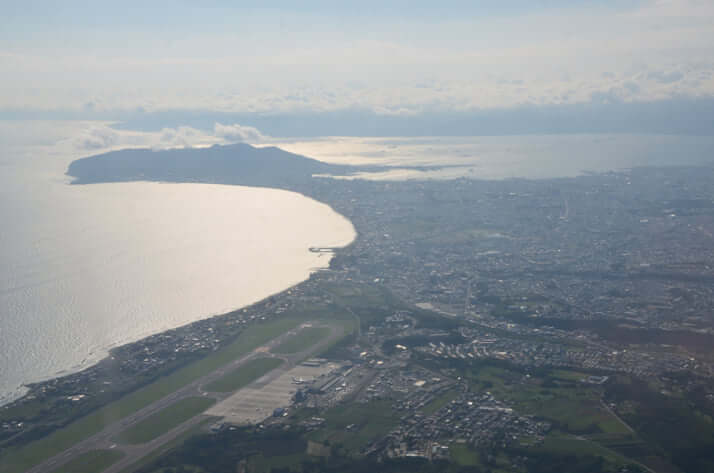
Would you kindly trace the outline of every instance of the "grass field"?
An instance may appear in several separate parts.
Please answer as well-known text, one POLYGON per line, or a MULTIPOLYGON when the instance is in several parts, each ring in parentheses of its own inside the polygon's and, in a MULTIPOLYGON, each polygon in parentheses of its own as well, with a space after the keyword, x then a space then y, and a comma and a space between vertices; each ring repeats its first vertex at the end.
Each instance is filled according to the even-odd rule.
POLYGON ((327 440, 333 445, 342 444, 348 451, 357 452, 375 438, 385 435, 399 423, 399 417, 392 409, 390 401, 381 400, 362 404, 353 403, 337 406, 327 411, 323 416, 326 420, 325 427, 308 435, 309 440, 320 442, 327 440))
POLYGON ((326 327, 305 327, 298 331, 298 333, 289 337, 272 350, 273 353, 284 354, 290 354, 297 353, 310 348, 328 336, 330 332, 330 329, 326 327))
POLYGON ((279 456, 274 456, 266 457, 261 454, 250 457, 250 471, 257 473, 270 473, 273 469, 284 468, 293 468, 311 457, 304 454, 295 454, 279 456))
POLYGON ((497 453, 490 455, 488 465, 485 465, 481 457, 478 452, 468 445, 456 443, 449 444, 449 451, 451 460, 458 465, 464 467, 476 467, 480 471, 487 471, 493 473, 512 473, 519 470, 514 470, 511 466, 512 462, 511 458, 503 452, 497 453))
POLYGON ((247 385, 265 374, 281 365, 283 361, 277 358, 256 358, 246 362, 239 367, 215 381, 207 385, 205 389, 210 392, 230 392, 235 391, 247 385))
POLYGON ((133 464, 124 469, 119 473, 132 473, 149 464, 173 448, 183 444, 187 439, 202 432, 207 425, 220 419, 216 417, 211 418, 207 418, 198 423, 177 437, 170 441, 143 457, 133 464))
POLYGON ((428 416, 434 413, 456 398, 459 393, 457 390, 450 390, 438 397, 433 400, 421 409, 424 415, 428 416))
POLYGON ((481 466, 480 458, 478 454, 468 446, 464 444, 458 444, 454 443, 449 446, 449 451, 452 461, 462 466, 481 466))
POLYGON ((505 401, 520 413, 534 415, 552 421, 557 430, 548 436, 544 443, 535 448, 541 451, 562 454, 585 455, 594 455, 602 457, 609 462, 619 466, 627 463, 627 458, 608 446, 624 443, 638 445, 640 443, 627 428, 601 404, 601 387, 580 383, 579 380, 587 376, 586 373, 562 369, 527 376, 520 372, 501 366, 487 364, 478 366, 464 373, 472 386, 478 389, 491 392, 494 396, 505 401))
POLYGON ((268 341, 292 329, 311 318, 315 317, 314 312, 305 311, 298 314, 250 326, 232 343, 224 348, 151 383, 96 411, 43 438, 18 449, 10 449, 0 457, 0 470, 4 473, 20 473, 50 457, 65 450, 76 443, 101 431, 104 427, 125 417, 177 390, 196 379, 253 350, 268 341))
POLYGON ((525 414, 537 415, 559 423, 565 428, 574 433, 596 429, 603 433, 629 435, 630 431, 601 405, 599 388, 583 384, 575 381, 584 377, 583 373, 564 370, 554 370, 550 377, 556 380, 562 380, 568 383, 563 385, 545 383, 543 379, 536 377, 525 378, 523 374, 494 366, 485 366, 467 374, 471 382, 481 389, 490 391, 497 397, 513 405, 516 410, 525 414))
POLYGON ((189 419, 199 414, 215 403, 215 399, 199 397, 189 397, 181 400, 154 414, 128 429, 119 434, 118 439, 121 443, 136 444, 145 443, 165 433, 189 419))
POLYGON ((575 437, 556 433, 547 436, 543 444, 535 448, 539 450, 551 453, 578 455, 592 455, 602 457, 609 462, 620 465, 624 465, 631 462, 623 456, 594 442, 581 437, 575 437))
POLYGON ((83 454, 52 472, 53 473, 99 473, 121 459, 125 455, 121 452, 116 450, 94 450, 83 454))
POLYGON ((555 378, 572 381, 579 381, 583 379, 588 377, 588 374, 576 371, 562 370, 553 370, 550 375, 555 378))

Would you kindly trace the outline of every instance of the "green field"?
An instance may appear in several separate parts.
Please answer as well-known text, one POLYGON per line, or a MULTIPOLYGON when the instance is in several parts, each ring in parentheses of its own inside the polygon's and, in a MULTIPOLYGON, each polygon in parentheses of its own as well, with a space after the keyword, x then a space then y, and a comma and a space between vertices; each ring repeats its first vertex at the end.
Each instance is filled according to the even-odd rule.
POLYGON ((144 467, 163 455, 170 450, 183 444, 189 438, 199 434, 204 431, 206 426, 211 423, 215 422, 220 418, 214 417, 210 418, 206 418, 181 434, 177 437, 159 447, 143 457, 142 457, 136 462, 122 470, 120 473, 132 473, 144 467))
POLYGON ((630 431, 603 407, 600 401, 601 393, 599 387, 582 384, 575 380, 583 378, 583 373, 555 369, 551 374, 541 377, 525 377, 522 373, 495 366, 482 366, 467 374, 467 378, 477 388, 491 392, 497 397, 513 405, 514 409, 525 414, 533 414, 559 423, 562 428, 574 433, 599 433, 629 435, 630 431))
POLYGON ((297 353, 310 348, 311 347, 327 337, 330 333, 330 329, 326 327, 306 327, 299 330, 298 333, 289 337, 272 350, 273 353, 284 354, 290 354, 297 353))
POLYGON ((293 468, 300 463, 309 459, 310 457, 303 453, 297 453, 299 454, 281 455, 283 456, 275 455, 267 457, 261 454, 250 457, 250 471, 257 473, 271 473, 272 470, 280 468, 293 468))
POLYGON ((578 456, 590 455, 603 457, 608 462, 619 465, 624 465, 632 462, 619 454, 594 442, 581 437, 568 436, 555 432, 548 436, 541 446, 535 447, 538 450, 551 453, 577 455, 578 456))
POLYGON ((264 358, 251 359, 234 370, 215 381, 207 385, 205 389, 210 392, 230 392, 235 391, 245 386, 281 365, 283 361, 277 358, 264 358))
POLYGON ((327 411, 323 416, 326 420, 325 427, 308 435, 308 439, 319 442, 329 441, 333 445, 341 445, 350 452, 356 452, 378 437, 385 435, 399 423, 399 416, 393 411, 391 402, 386 400, 372 401, 366 404, 349 403, 337 406, 327 411))
POLYGON ((450 390, 441 395, 430 402, 425 406, 421 410, 424 415, 428 416, 434 413, 449 403, 457 397, 459 393, 457 390, 450 390))
POLYGON ((0 457, 0 470, 4 473, 20 473, 50 457, 63 451, 78 442, 100 431, 106 426, 127 416, 177 390, 198 378, 253 350, 268 341, 292 329, 311 318, 315 318, 315 311, 306 311, 294 315, 250 326, 232 343, 224 348, 153 382, 94 412, 43 438, 18 449, 10 449, 0 457))
POLYGON ((125 455, 121 452, 116 450, 94 450, 83 454, 55 470, 51 473, 99 473, 121 459, 125 455))
POLYGON ((551 376, 555 378, 572 381, 579 381, 588 377, 588 374, 576 371, 564 370, 551 370, 551 376))
POLYGON ((190 397, 179 401, 145 419, 137 424, 119 434, 118 439, 121 443, 134 444, 145 443, 154 439, 202 412, 215 403, 214 399, 202 397, 190 397))
MULTIPOLYGON (((559 454, 592 455, 602 457, 612 464, 619 465, 627 463, 627 459, 610 446, 641 444, 628 428, 607 410, 601 402, 602 387, 585 384, 578 381, 588 375, 582 372, 563 369, 542 371, 537 374, 527 374, 498 363, 480 363, 469 366, 464 366, 460 372, 474 389, 492 393, 495 397, 504 401, 520 413, 545 419, 553 423, 554 432, 546 438, 545 442, 535 448, 539 451, 559 454)), ((424 408, 430 410, 442 404, 438 398, 424 408)), ((458 446, 452 455, 468 457, 467 452, 462 452, 458 446)))
POLYGON ((479 468, 475 471, 487 471, 493 473, 512 473, 516 471, 512 466, 513 460, 504 452, 493 453, 487 456, 488 464, 484 464, 484 460, 479 453, 470 446, 466 444, 452 443, 449 446, 450 457, 453 462, 462 467, 474 467, 479 468))
POLYGON ((449 451, 452 461, 462 466, 481 466, 479 454, 467 445, 454 443, 449 446, 449 451))

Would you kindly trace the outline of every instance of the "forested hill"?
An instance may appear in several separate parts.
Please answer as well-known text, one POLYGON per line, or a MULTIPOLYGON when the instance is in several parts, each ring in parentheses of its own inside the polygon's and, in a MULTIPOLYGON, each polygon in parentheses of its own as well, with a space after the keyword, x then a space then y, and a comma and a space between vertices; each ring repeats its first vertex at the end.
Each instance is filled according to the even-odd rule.
POLYGON ((367 168, 328 164, 273 147, 258 148, 243 143, 230 145, 215 145, 209 148, 194 148, 163 150, 131 149, 110 152, 76 160, 70 164, 66 174, 74 178, 73 184, 134 181, 199 182, 290 188, 306 183, 315 174, 343 175, 371 169, 367 168))

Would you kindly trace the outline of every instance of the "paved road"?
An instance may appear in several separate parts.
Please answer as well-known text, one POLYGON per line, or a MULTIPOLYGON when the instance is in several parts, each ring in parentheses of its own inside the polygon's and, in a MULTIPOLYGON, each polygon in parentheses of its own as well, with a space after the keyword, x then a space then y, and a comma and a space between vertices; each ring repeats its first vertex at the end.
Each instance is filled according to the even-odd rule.
MULTIPOLYGON (((248 354, 225 365, 207 374, 174 392, 154 402, 125 418, 107 426, 101 431, 26 471, 26 473, 49 473, 82 454, 93 450, 114 448, 125 453, 123 458, 103 472, 106 473, 117 473, 148 454, 176 438, 206 418, 205 416, 197 415, 157 438, 147 443, 136 445, 117 444, 116 438, 123 431, 137 424, 181 399, 199 396, 209 397, 221 401, 235 393, 214 393, 206 391, 202 388, 243 364, 252 359, 263 357, 273 357, 282 359, 286 362, 249 385, 253 387, 263 385, 268 383, 306 358, 322 349, 341 335, 341 329, 334 325, 328 325, 331 331, 328 336, 317 344, 301 352, 288 355, 276 355, 269 352, 297 331, 294 329, 279 336, 248 354)), ((325 326, 314 322, 306 322, 318 326, 325 326)))

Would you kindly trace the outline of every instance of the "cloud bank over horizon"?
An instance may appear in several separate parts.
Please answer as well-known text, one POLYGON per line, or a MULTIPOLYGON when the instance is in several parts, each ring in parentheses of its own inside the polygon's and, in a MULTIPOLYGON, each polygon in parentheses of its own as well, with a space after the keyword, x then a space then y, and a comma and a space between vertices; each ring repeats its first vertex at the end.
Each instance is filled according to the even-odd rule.
MULTIPOLYGON (((539 3, 514 1, 508 9, 491 2, 394 3, 391 8, 369 0, 362 10, 326 2, 308 2, 298 10, 287 2, 274 2, 267 8, 244 2, 211 2, 207 8, 181 3, 146 7, 131 0, 126 8, 91 5, 70 1, 60 6, 40 0, 12 9, 0 24, 0 73, 4 77, 0 98, 0 116, 8 117, 60 115, 79 118, 128 118, 174 110, 263 115, 336 114, 359 111, 378 117, 460 116, 479 113, 543 109, 614 109, 629 105, 680 103, 714 99, 714 2, 703 0, 625 0, 598 2, 584 1, 539 3)), ((260 138, 248 129, 220 129, 224 136, 260 138)))

